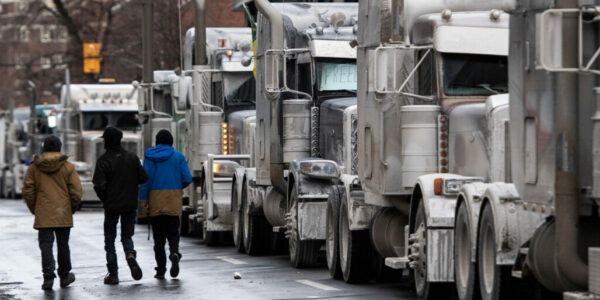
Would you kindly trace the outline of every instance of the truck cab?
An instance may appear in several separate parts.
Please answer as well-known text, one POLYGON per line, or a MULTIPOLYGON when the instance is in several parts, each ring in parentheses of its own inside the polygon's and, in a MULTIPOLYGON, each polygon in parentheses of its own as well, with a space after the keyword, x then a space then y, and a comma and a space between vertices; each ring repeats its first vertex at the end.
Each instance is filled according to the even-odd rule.
POLYGON ((105 152, 103 141, 101 137, 105 127, 115 127, 123 131, 122 147, 141 158, 143 154, 141 146, 141 126, 138 120, 137 90, 132 84, 72 84, 63 86, 61 93, 61 99, 64 108, 59 117, 59 126, 57 131, 61 133, 65 147, 65 152, 74 164, 80 176, 83 189, 82 201, 89 202, 95 202, 99 200, 93 188, 92 177, 97 159, 105 152))

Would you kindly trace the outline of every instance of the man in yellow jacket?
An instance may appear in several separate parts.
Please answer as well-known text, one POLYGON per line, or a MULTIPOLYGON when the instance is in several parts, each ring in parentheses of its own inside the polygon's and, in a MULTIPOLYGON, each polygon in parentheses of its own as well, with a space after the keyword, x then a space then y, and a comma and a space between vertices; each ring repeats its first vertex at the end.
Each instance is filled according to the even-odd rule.
POLYGON ((42 268, 44 280, 41 288, 47 290, 52 289, 55 276, 55 263, 53 253, 54 238, 56 237, 58 253, 58 272, 61 287, 66 287, 76 280, 71 270, 70 252, 68 244, 70 229, 73 225, 72 215, 79 207, 81 202, 82 190, 80 179, 73 165, 67 161, 68 156, 60 154, 62 143, 56 136, 49 136, 43 142, 43 155, 35 157, 25 176, 22 195, 31 213, 35 215, 34 228, 38 230, 38 240, 42 258, 42 268))

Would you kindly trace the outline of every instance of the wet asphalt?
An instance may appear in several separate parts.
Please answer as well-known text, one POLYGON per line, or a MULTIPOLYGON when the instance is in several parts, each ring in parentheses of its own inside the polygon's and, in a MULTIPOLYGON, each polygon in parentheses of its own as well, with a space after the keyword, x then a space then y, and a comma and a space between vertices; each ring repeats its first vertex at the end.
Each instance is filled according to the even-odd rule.
POLYGON ((326 268, 298 269, 291 268, 286 255, 253 257, 238 253, 233 247, 206 247, 199 238, 182 237, 179 250, 183 255, 180 274, 177 279, 170 278, 168 272, 166 280, 160 281, 153 278, 155 265, 152 240, 147 240, 148 230, 147 225, 136 225, 134 240, 139 263, 145 275, 139 282, 132 279, 124 257, 120 243, 117 239, 120 284, 115 286, 103 285, 103 278, 106 273, 102 226, 103 222, 103 212, 101 208, 88 207, 76 213, 70 239, 71 258, 76 280, 69 288, 60 288, 59 281, 55 279, 53 291, 41 291, 42 279, 40 253, 37 242, 37 231, 32 228, 33 219, 22 200, 0 200, 0 299, 216 299, 220 300, 227 299, 417 299, 406 282, 371 283, 358 285, 352 285, 330 278, 326 268), (243 279, 234 280, 234 272, 239 272, 243 279))

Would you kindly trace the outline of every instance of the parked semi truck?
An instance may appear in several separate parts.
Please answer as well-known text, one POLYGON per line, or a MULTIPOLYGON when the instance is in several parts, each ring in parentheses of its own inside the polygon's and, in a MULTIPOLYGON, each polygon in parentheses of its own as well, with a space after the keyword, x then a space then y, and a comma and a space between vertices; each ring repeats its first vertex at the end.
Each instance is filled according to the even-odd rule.
POLYGON ((275 241, 284 242, 283 237, 287 237, 291 264, 296 267, 311 266, 317 263, 325 238, 325 209, 332 180, 338 180, 338 166, 351 168, 350 160, 345 151, 352 143, 350 135, 351 117, 356 105, 356 50, 349 45, 356 38, 358 4, 342 3, 331 4, 315 3, 277 3, 271 4, 267 1, 254 1, 260 13, 257 20, 256 92, 257 114, 255 127, 243 132, 244 136, 254 136, 255 148, 251 156, 255 166, 250 168, 237 168, 234 177, 232 196, 234 242, 238 249, 252 255, 266 252, 275 241))
POLYGON ((207 244, 211 245, 219 242, 226 236, 222 234, 232 230, 231 206, 230 205, 233 169, 241 164, 250 165, 249 155, 236 155, 250 152, 253 146, 252 139, 242 139, 242 131, 254 123, 255 115, 255 81, 252 73, 254 66, 252 48, 252 34, 250 28, 205 28, 203 23, 204 19, 204 3, 197 3, 196 20, 196 27, 187 31, 184 47, 184 66, 187 77, 179 80, 185 80, 190 88, 186 104, 186 143, 185 153, 193 179, 192 184, 188 187, 189 205, 184 206, 183 218, 188 220, 186 229, 191 233, 200 233, 207 244), (223 155, 228 159, 218 158, 223 155))
MULTIPOLYGON (((420 299, 439 299, 456 289, 460 299, 502 299, 531 291, 523 288, 531 277, 543 287, 537 296, 548 297, 545 292, 589 291, 564 293, 567 299, 587 299, 597 293, 598 271, 596 252, 600 237, 593 229, 598 227, 594 156, 596 100, 593 81, 572 73, 596 74, 597 24, 598 8, 585 1, 558 1, 554 10, 545 2, 481 1, 458 1, 454 3, 401 1, 388 3, 361 1, 361 27, 359 35, 359 75, 359 84, 358 127, 359 179, 350 194, 364 196, 365 204, 379 207, 370 226, 371 243, 390 267, 411 270, 420 299), (507 62, 509 44, 507 18, 499 9, 511 11, 510 54, 507 62), (463 13, 472 10, 487 11, 463 13)), ((346 258, 350 265, 350 280, 357 264, 346 256, 367 251, 365 243, 355 244, 358 233, 344 234, 344 209, 339 211, 339 253, 342 269, 346 258)))
POLYGON ((61 104, 63 108, 59 115, 57 132, 61 135, 65 154, 70 156, 70 160, 73 162, 82 182, 83 192, 82 202, 95 202, 99 200, 93 188, 92 177, 96 161, 105 151, 103 141, 101 137, 104 129, 109 126, 116 127, 123 131, 123 138, 121 144, 125 149, 142 157, 141 138, 141 127, 138 121, 137 91, 132 84, 65 84, 61 90, 61 104))
MULTIPOLYGON (((233 168, 239 163, 239 159, 223 161, 216 160, 207 168, 209 154, 214 155, 245 153, 252 148, 251 140, 242 141, 240 132, 254 120, 255 84, 253 75, 252 46, 252 37, 250 28, 205 28, 204 12, 205 4, 203 0, 197 0, 195 4, 195 27, 187 31, 184 44, 183 70, 176 72, 170 71, 154 71, 153 76, 147 75, 141 85, 140 102, 140 110, 144 126, 143 132, 145 149, 154 145, 154 137, 160 129, 169 129, 176 134, 176 147, 185 154, 190 169, 193 175, 193 181, 184 193, 181 229, 182 234, 202 234, 207 244, 214 244, 220 240, 221 233, 231 231, 230 188, 233 168), (210 176, 210 185, 206 184, 210 176)), ((145 45, 151 44, 152 31, 148 23, 144 28, 145 45)), ((145 61, 151 61, 151 52, 145 54, 145 61)), ((145 65, 145 69, 151 70, 151 65, 145 65)), ((144 19, 151 19, 151 12, 144 19)), ((145 4, 146 11, 152 7, 145 4)))
POLYGON ((26 163, 29 157, 29 153, 28 148, 29 144, 28 135, 28 126, 30 118, 30 111, 29 107, 18 107, 8 111, 4 121, 5 130, 4 137, 4 153, 1 183, 2 187, 1 191, 3 196, 9 198, 20 198, 24 178, 27 167, 26 163))

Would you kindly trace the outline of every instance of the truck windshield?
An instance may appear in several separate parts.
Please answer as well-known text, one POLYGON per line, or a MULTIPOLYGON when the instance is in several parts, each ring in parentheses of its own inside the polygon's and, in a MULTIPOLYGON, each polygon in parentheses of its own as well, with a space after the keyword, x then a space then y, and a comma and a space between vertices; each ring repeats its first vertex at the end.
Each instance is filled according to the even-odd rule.
POLYGON ((247 73, 229 73, 223 76, 223 80, 225 92, 225 97, 228 106, 243 105, 253 105, 255 102, 255 87, 256 83, 252 73, 247 73))
POLYGON ((317 61, 316 66, 317 82, 319 91, 323 92, 328 91, 357 91, 357 70, 355 62, 343 61, 345 62, 317 61))
POLYGON ((452 54, 442 53, 443 67, 443 71, 444 93, 448 96, 488 96, 508 92, 508 73, 507 56, 501 56, 464 54, 452 54))
POLYGON ((118 128, 122 130, 131 131, 142 129, 136 117, 137 112, 131 111, 95 111, 93 112, 83 112, 83 130, 90 131, 101 131, 110 126, 118 128))

